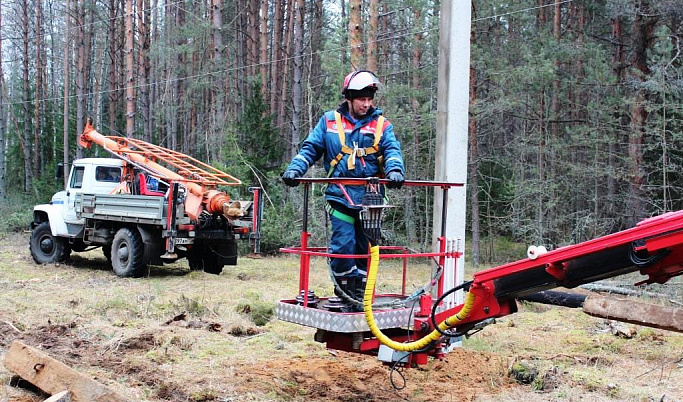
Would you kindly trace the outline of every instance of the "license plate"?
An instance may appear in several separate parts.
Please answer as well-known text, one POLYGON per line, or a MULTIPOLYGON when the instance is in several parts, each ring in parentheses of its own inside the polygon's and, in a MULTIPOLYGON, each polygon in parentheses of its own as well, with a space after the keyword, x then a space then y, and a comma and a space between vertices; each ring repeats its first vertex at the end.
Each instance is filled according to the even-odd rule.
POLYGON ((174 242, 176 244, 193 244, 194 240, 195 239, 189 238, 176 238, 174 242))

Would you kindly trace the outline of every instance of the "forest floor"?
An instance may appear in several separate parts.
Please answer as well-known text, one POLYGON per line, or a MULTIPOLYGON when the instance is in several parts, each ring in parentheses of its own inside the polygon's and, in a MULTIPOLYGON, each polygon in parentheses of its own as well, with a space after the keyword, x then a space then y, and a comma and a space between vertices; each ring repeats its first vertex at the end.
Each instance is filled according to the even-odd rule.
MULTIPOLYGON (((376 358, 329 350, 313 340, 313 329, 279 321, 270 316, 277 300, 294 297, 298 282, 298 260, 291 257, 253 259, 241 258, 236 267, 227 267, 220 276, 190 271, 185 262, 151 268, 146 278, 124 279, 114 276, 99 249, 73 255, 66 264, 35 265, 28 252, 28 233, 9 233, 0 238, 0 364, 13 341, 20 339, 135 401, 299 401, 318 400, 341 401, 485 401, 611 400, 656 401, 683 400, 683 335, 628 325, 615 332, 615 323, 585 315, 579 310, 520 303, 520 312, 502 319, 471 337, 441 361, 431 361, 426 367, 404 370, 405 388, 398 390, 391 384, 404 385, 400 375, 379 363, 376 358), (522 384, 510 376, 510 367, 521 365, 539 374, 531 384, 522 384)), ((0 365, 0 401, 42 401, 47 397, 17 385, 15 375, 0 365)), ((323 261, 314 261, 310 286, 321 296, 333 293, 323 261)), ((400 282, 400 266, 381 266, 380 287, 388 292, 400 282)), ((409 285, 419 286, 430 269, 425 265, 416 269, 424 271, 409 277, 409 285)))

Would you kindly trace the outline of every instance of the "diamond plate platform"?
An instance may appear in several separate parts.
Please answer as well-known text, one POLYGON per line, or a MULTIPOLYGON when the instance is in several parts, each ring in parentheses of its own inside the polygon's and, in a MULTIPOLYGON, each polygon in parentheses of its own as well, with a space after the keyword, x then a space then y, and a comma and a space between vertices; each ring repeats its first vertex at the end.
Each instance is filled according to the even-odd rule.
MULTIPOLYGON (((369 331, 365 318, 364 313, 346 313, 334 312, 322 309, 307 307, 297 304, 297 300, 282 300, 276 306, 276 317, 283 321, 289 322, 333 332, 344 333, 353 333, 369 331)), ((381 329, 398 328, 405 328, 413 323, 413 319, 412 314, 415 310, 408 308, 400 308, 374 311, 374 316, 378 326, 381 329)), ((319 305, 323 305, 327 299, 321 299, 319 305)))

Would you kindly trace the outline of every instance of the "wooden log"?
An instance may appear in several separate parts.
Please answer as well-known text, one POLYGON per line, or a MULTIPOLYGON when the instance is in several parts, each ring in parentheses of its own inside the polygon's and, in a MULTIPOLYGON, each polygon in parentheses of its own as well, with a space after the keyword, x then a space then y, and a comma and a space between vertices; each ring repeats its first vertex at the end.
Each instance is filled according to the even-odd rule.
POLYGON ((63 391, 53 395, 49 398, 42 402, 72 402, 71 400, 71 396, 70 391, 67 390, 63 391))
POLYGON ((128 400, 100 383, 54 359, 42 351, 29 346, 19 341, 15 340, 11 345, 6 357, 4 365, 7 369, 14 372, 45 392, 52 395, 67 389, 71 394, 71 402, 123 402, 128 400))
POLYGON ((661 306, 621 299, 590 295, 585 301, 583 307, 583 311, 587 314, 592 316, 605 318, 618 321, 679 332, 683 332, 683 308, 678 308, 661 306))

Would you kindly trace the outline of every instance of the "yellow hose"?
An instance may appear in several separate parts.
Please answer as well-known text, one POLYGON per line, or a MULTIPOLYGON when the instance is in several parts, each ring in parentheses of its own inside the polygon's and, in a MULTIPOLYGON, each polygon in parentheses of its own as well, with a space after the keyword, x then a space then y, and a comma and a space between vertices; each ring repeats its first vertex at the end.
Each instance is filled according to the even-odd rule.
MULTIPOLYGON (((382 333, 376 323, 372 310, 372 300, 375 286, 379 263, 379 246, 372 246, 370 250, 371 259, 367 277, 367 282, 364 294, 363 305, 366 321, 373 335, 383 344, 395 350, 400 351, 409 352, 421 349, 430 343, 440 338, 442 334, 435 330, 421 339, 407 343, 402 343, 394 341, 382 333)), ((470 291, 466 296, 463 308, 456 314, 449 317, 437 326, 442 332, 454 326, 469 315, 474 305, 475 297, 470 291)))

